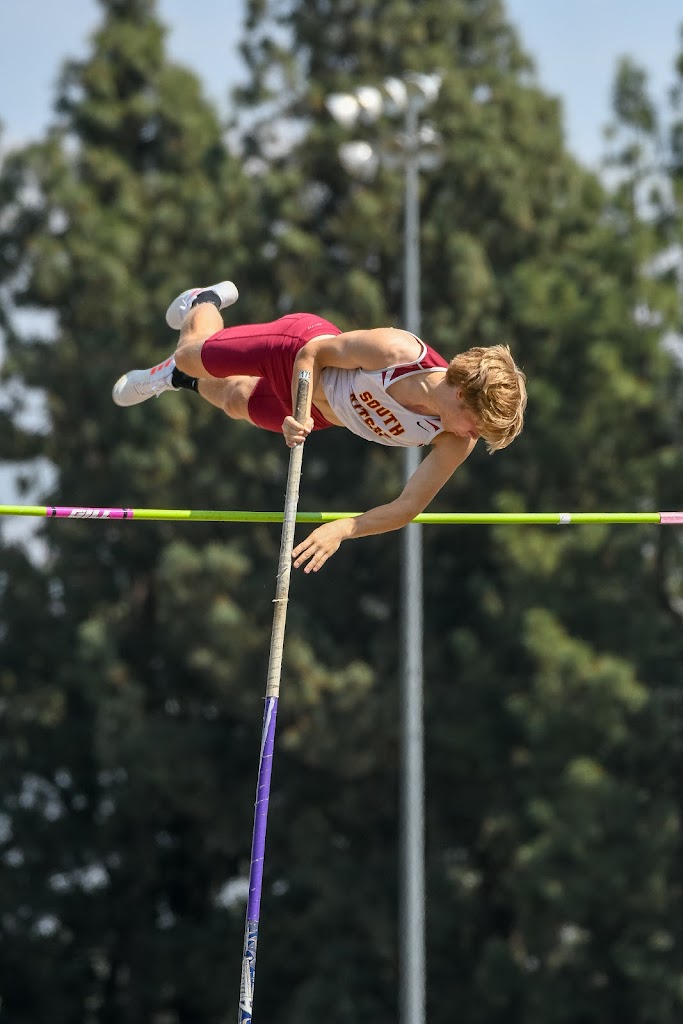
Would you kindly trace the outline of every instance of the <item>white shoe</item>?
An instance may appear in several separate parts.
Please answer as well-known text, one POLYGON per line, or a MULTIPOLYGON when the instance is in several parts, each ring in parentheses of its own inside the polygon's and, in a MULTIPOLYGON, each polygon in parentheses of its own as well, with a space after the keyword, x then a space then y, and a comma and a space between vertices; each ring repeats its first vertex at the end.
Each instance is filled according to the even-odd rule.
POLYGON ((230 281, 223 281, 217 284, 189 289, 180 294, 169 306, 166 313, 166 321, 169 327, 175 330, 180 330, 194 299, 200 292, 209 290, 215 292, 219 297, 221 301, 220 309, 227 308, 236 302, 239 296, 236 286, 230 281))
POLYGON ((170 357, 162 363, 149 369, 141 370, 133 370, 121 376, 113 387, 112 394, 113 401, 118 405, 124 407, 132 406, 141 403, 154 396, 158 396, 167 391, 176 391, 181 389, 173 387, 171 379, 175 365, 175 357, 170 357))

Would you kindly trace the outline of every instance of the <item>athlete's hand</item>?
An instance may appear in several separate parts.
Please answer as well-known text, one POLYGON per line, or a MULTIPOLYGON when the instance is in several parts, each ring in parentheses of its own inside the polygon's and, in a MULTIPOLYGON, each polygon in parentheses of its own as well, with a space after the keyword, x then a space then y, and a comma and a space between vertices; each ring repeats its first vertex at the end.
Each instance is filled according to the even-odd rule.
POLYGON ((292 555, 294 562, 294 567, 297 568, 307 563, 304 568, 304 573, 317 572, 324 564, 338 549, 345 538, 344 533, 348 529, 343 519, 320 526, 315 530, 293 550, 292 555))
POLYGON ((314 423, 312 417, 309 417, 304 426, 291 416, 287 416, 282 424, 282 430, 287 446, 293 448, 299 444, 304 442, 313 429, 314 423))

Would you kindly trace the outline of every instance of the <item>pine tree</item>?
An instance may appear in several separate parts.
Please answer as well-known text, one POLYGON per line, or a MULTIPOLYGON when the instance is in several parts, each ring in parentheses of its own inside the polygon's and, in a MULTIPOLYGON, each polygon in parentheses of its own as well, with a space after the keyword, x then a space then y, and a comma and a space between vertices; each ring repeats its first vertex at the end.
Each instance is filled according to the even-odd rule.
MULTIPOLYGON (((2 805, 8 821, 6 884, 2 892, 3 964, 0 986, 5 1014, 14 1021, 219 1021, 237 1000, 243 907, 220 894, 242 873, 250 839, 249 797, 234 802, 226 793, 251 791, 259 731, 257 697, 245 713, 247 683, 261 668, 269 607, 260 598, 264 558, 243 534, 151 524, 140 529, 106 523, 62 523, 43 535, 48 558, 35 568, 18 550, 3 551, 3 690, 8 728, 2 747, 2 805), (249 590, 258 592, 263 616, 250 615, 249 590), (223 969, 233 950, 234 977, 223 969)), ((124 413, 110 402, 111 383, 130 365, 149 366, 174 348, 162 314, 170 298, 188 284, 213 280, 224 269, 238 277, 260 235, 260 217, 251 183, 227 148, 221 125, 192 74, 168 63, 152 0, 108 0, 88 58, 66 65, 59 85, 53 126, 44 140, 8 157, 2 173, 1 279, 15 306, 50 313, 55 327, 49 340, 27 336, 8 320, 8 355, 2 373, 17 401, 3 419, 2 458, 49 457, 56 471, 54 490, 42 500, 90 506, 237 506, 256 470, 254 460, 199 402, 156 403, 124 413), (44 395, 47 431, 17 418, 34 387, 44 395)))

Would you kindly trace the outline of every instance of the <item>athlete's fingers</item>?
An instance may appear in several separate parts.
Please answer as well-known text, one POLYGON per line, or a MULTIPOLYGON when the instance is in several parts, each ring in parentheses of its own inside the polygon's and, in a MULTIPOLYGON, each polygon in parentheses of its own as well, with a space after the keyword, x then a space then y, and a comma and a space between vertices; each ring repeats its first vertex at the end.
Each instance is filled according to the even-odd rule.
POLYGON ((310 560, 316 558, 322 550, 319 544, 311 534, 307 539, 298 546, 293 552, 293 556, 295 559, 294 565, 297 568, 310 560))
POLYGON ((316 543, 309 544, 305 542, 293 551, 294 567, 297 568, 304 566, 304 572, 308 573, 312 571, 317 571, 329 558, 336 548, 330 549, 327 545, 323 546, 316 543))
POLYGON ((317 572, 323 566, 329 557, 329 553, 321 550, 316 556, 312 558, 304 568, 304 573, 317 572))
POLYGON ((314 547, 306 541, 293 550, 294 565, 296 569, 299 567, 316 553, 314 547))
POLYGON ((282 431, 287 445, 292 448, 304 442, 312 430, 313 424, 312 418, 305 425, 300 423, 292 417, 288 415, 282 423, 282 431))

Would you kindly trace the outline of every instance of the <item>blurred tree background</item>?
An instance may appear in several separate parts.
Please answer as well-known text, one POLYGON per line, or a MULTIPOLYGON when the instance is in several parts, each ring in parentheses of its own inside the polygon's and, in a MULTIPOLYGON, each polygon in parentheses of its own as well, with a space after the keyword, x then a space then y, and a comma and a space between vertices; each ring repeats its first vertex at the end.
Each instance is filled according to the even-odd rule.
MULTIPOLYGON (((118 506, 274 509, 282 507, 288 453, 278 438, 230 421, 184 392, 123 412, 110 402, 111 384, 125 368, 154 363, 173 347, 162 314, 173 295, 189 285, 231 276, 243 293, 228 322, 266 320, 293 309, 312 309, 347 328, 402 323, 402 181, 387 167, 369 184, 351 180, 339 165, 336 146, 348 138, 326 113, 325 96, 410 70, 445 73, 432 118, 443 139, 443 163, 421 180, 423 336, 448 358, 469 344, 508 341, 529 378, 529 419, 522 437, 503 455, 474 454, 432 506, 447 510, 660 509, 680 507, 683 118, 683 52, 673 73, 670 106, 659 110, 635 61, 616 68, 613 127, 604 182, 565 151, 559 104, 544 93, 499 0, 249 0, 243 34, 250 81, 234 98, 234 124, 222 126, 195 76, 168 61, 154 0, 101 0, 102 21, 86 59, 64 66, 47 137, 5 157, 0 172, 0 276, 5 344, 0 459, 13 464, 49 458, 56 475, 42 502, 118 506), (49 316, 49 337, 21 328, 16 309, 49 316), (43 420, 28 415, 38 396, 43 420)), ((0 1019, 23 1024, 223 1024, 236 1014, 254 790, 279 535, 275 526, 59 521, 39 530, 40 547, 0 546, 0 1019)), ((432 527, 425 530, 428 931, 428 1018, 435 1024, 675 1024, 683 1015, 680 684, 683 552, 677 530, 592 526, 571 529, 432 527)), ((273 1024, 397 1020, 398 536, 386 535, 345 546, 319 577, 293 577, 266 861, 254 1015, 273 1024)), ((307 441, 300 504, 304 509, 366 509, 398 493, 401 455, 332 430, 307 441)))

